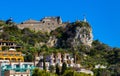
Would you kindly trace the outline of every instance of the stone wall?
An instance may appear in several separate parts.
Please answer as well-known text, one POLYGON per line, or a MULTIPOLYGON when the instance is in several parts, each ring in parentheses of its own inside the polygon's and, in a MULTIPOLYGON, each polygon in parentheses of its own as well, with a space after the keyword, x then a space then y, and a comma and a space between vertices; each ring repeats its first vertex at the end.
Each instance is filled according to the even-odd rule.
POLYGON ((64 27, 66 24, 63 24, 61 18, 59 17, 46 17, 41 20, 40 21, 32 20, 31 19, 24 22, 22 22, 22 23, 17 25, 19 29, 20 28, 21 29, 28 28, 35 31, 48 32, 48 33, 52 31, 53 30, 54 30, 59 27, 62 26, 64 27))

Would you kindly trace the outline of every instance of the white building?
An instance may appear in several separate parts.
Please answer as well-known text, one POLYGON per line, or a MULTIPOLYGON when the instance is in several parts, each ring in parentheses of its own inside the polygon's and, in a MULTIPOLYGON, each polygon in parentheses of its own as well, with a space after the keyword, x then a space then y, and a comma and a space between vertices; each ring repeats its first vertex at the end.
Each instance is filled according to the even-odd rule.
MULTIPOLYGON (((54 65, 59 64, 59 66, 63 66, 62 65, 64 61, 67 65, 67 67, 71 67, 76 66, 74 62, 74 59, 71 54, 67 53, 62 54, 60 53, 54 54, 56 53, 52 53, 52 54, 46 56, 45 59, 45 63, 48 70, 50 65, 56 66, 54 65)), ((38 65, 40 68, 43 68, 43 56, 40 56, 39 59, 40 59, 38 65)), ((38 57, 37 58, 38 60, 38 57)))
POLYGON ((104 69, 108 67, 107 66, 99 64, 95 65, 96 70, 97 69, 100 68, 104 69))
POLYGON ((82 70, 76 72, 79 72, 92 75, 93 76, 94 74, 91 70, 81 69, 82 70))
POLYGON ((32 71, 35 67, 34 68, 34 63, 30 62, 10 62, 6 60, 2 61, 0 61, 0 76, 30 76, 30 75, 32 71))

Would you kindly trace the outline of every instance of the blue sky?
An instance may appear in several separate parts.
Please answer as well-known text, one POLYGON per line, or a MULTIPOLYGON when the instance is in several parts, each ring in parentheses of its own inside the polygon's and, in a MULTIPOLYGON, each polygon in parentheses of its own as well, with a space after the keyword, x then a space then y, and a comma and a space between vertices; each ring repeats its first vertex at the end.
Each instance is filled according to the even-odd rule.
POLYGON ((63 21, 71 21, 71 22, 75 21, 79 19, 81 20, 83 19, 83 15, 86 15, 88 21, 92 27, 93 29, 94 40, 97 39, 104 43, 109 45, 113 47, 120 47, 120 18, 120 0, 1 0, 0 3, 0 19, 5 20, 11 17, 13 18, 15 22, 19 23, 23 21, 31 18, 34 19, 39 20, 44 17, 47 16, 61 16, 63 21))

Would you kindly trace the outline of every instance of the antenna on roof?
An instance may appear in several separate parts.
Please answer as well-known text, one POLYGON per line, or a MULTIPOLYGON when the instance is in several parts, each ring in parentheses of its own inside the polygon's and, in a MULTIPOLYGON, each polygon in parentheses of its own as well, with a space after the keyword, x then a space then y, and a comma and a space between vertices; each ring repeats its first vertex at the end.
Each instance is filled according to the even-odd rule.
POLYGON ((83 15, 84 17, 83 21, 86 22, 87 22, 86 15, 83 15))

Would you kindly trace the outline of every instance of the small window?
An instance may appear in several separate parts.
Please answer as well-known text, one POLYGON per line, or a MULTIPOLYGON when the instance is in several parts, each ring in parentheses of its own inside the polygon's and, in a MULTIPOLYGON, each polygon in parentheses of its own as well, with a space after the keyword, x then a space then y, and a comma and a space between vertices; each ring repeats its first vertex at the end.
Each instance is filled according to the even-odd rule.
POLYGON ((14 62, 16 61, 16 58, 11 58, 11 61, 14 62))
POLYGON ((10 58, 5 58, 5 60, 10 60, 10 58))
POLYGON ((16 68, 19 68, 20 66, 21 65, 16 65, 16 68))
POLYGON ((8 44, 10 43, 6 43, 6 46, 10 45, 8 44))
POLYGON ((55 54, 54 57, 55 58, 56 58, 55 54))
POLYGON ((13 43, 10 44, 13 45, 13 43))
POLYGON ((86 36, 82 35, 83 38, 86 36))
POLYGON ((3 56, 7 56, 7 54, 3 54, 3 56))
POLYGON ((56 60, 54 60, 54 63, 56 63, 56 60))
POLYGON ((50 25, 50 23, 47 24, 50 25))
POLYGON ((21 61, 20 57, 18 60, 19 61, 21 61))
POLYGON ((5 60, 2 58, 0 58, 0 60, 5 60))
POLYGON ((67 56, 67 60, 69 57, 70 56, 67 56))
POLYGON ((61 55, 61 58, 64 58, 64 55, 61 55))
POLYGON ((20 54, 16 54, 16 56, 20 56, 20 54))
POLYGON ((10 56, 13 56, 13 54, 10 54, 10 56))
POLYGON ((42 22, 45 23, 45 21, 42 22))
POLYGON ((54 25, 54 23, 51 24, 54 25))
POLYGON ((63 64, 63 59, 61 61, 63 64))
POLYGON ((24 65, 26 69, 27 67, 29 66, 25 64, 26 65, 24 65))

